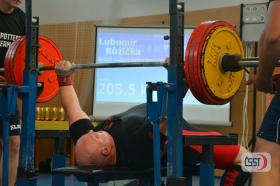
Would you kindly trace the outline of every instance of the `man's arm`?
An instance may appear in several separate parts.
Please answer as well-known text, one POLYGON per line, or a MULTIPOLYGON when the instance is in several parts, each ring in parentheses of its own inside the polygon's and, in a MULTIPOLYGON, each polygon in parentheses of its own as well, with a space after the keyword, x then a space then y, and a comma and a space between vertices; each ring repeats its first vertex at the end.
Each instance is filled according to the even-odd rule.
POLYGON ((71 77, 73 72, 71 69, 71 63, 67 61, 62 61, 57 64, 55 68, 58 75, 58 80, 60 87, 60 94, 62 105, 64 109, 70 125, 74 123, 76 121, 82 119, 89 119, 89 118, 85 112, 81 109, 79 101, 76 93, 72 85, 72 82, 71 77))
POLYGON ((266 18, 265 28, 261 36, 259 43, 259 60, 260 58, 256 80, 256 86, 258 90, 265 92, 272 92, 273 88, 272 74, 275 66, 276 66, 276 64, 280 58, 280 21, 279 23, 280 15, 280 1, 278 0, 270 3, 270 4, 266 18))
POLYGON ((89 119, 89 118, 85 112, 81 109, 78 98, 74 89, 72 85, 68 85, 70 86, 64 86, 60 87, 60 94, 62 105, 64 109, 70 125, 76 121, 82 119, 89 119))

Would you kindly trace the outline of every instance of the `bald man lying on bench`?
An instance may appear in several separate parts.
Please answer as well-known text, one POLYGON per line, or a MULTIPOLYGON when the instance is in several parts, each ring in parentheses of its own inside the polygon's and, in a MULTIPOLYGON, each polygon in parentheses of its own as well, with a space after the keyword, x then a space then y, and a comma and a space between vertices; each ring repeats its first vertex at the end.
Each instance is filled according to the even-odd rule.
MULTIPOLYGON (((153 167, 153 128, 151 124, 146 122, 146 104, 142 104, 132 108, 122 113, 109 117, 103 121, 96 127, 94 127, 86 114, 81 108, 75 91, 73 87, 71 78, 73 71, 71 68, 71 63, 67 61, 61 61, 56 66, 56 70, 60 87, 60 93, 62 104, 69 122, 70 128, 70 134, 75 146, 75 155, 77 164, 82 167, 93 167, 97 168, 104 167, 127 167, 135 169, 149 168, 153 167)), ((218 145, 214 147, 214 159, 216 168, 225 169, 232 168, 234 164, 241 163, 241 154, 248 151, 240 145, 218 145)), ((183 155, 183 160, 184 166, 190 166, 194 167, 199 165, 200 159, 201 151, 201 146, 184 146, 183 155)), ((165 118, 160 122, 162 161, 166 166, 166 152, 164 151, 167 138, 167 122, 165 118)), ((221 135, 220 133, 204 131, 193 127, 184 120, 184 127, 183 134, 202 135, 200 134, 211 135, 221 135)), ((243 176, 242 171, 230 169, 229 174, 225 175, 225 181, 236 181, 238 176, 243 176), (230 171, 241 172, 240 174, 235 174, 234 180, 230 171)), ((230 185, 236 185, 236 183, 230 185)))

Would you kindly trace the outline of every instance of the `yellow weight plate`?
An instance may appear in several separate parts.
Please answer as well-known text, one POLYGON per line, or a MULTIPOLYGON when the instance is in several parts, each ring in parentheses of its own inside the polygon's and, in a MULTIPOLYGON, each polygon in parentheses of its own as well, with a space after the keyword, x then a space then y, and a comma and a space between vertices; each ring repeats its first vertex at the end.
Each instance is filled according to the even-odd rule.
POLYGON ((244 70, 237 72, 223 72, 220 65, 220 61, 221 57, 225 54, 239 54, 242 58, 244 55, 243 45, 237 33, 231 28, 222 26, 216 28, 208 37, 205 43, 203 50, 202 62, 201 62, 203 78, 205 84, 209 92, 210 92, 215 96, 220 99, 226 100, 234 96, 239 89, 243 79, 244 74, 244 70))

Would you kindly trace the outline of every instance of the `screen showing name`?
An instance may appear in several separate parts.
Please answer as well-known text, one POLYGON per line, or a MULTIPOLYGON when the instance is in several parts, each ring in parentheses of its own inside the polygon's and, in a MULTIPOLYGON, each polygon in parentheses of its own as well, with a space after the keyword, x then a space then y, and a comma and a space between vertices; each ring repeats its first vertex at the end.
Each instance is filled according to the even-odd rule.
MULTIPOLYGON (((163 67, 131 67, 127 68, 99 68, 95 70, 93 112, 93 116, 98 119, 102 119, 110 115, 116 114, 126 110, 138 104, 146 103, 146 82, 167 82, 167 70, 163 67)), ((169 55, 169 41, 163 38, 169 35, 169 28, 147 27, 102 27, 96 27, 96 44, 95 63, 99 64, 106 63, 126 63, 139 62, 143 63, 156 62, 164 62, 169 55)), ((222 105, 207 105, 201 104, 188 90, 183 102, 183 115, 185 119, 194 124, 225 125, 230 125, 230 104, 222 105)), ((194 29, 186 28, 184 32, 184 49, 185 49, 191 33, 194 29)))

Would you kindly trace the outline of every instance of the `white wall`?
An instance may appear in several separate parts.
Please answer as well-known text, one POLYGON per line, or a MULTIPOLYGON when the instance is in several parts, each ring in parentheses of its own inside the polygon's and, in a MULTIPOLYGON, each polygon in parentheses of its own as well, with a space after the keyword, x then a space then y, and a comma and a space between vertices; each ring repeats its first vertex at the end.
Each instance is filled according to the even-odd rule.
MULTIPOLYGON (((154 15, 159 14, 168 13, 169 7, 168 9, 169 0, 33 0, 33 16, 40 16, 40 24, 45 24, 60 23, 71 22, 93 20, 103 20, 107 21, 120 18, 150 15, 154 15)), ((237 5, 242 3, 246 4, 251 3, 267 2, 267 0, 178 0, 178 2, 185 2, 186 10, 197 10, 237 5)), ((24 10, 24 2, 22 6, 24 10)))

